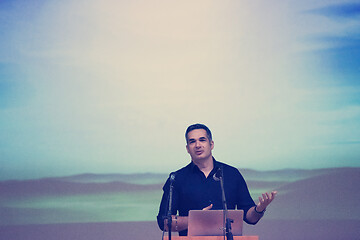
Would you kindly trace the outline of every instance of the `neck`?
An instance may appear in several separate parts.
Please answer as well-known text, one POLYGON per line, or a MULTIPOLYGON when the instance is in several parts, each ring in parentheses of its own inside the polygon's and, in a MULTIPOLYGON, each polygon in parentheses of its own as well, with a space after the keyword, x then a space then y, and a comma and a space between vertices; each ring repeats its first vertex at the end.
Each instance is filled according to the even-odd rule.
POLYGON ((211 155, 209 158, 200 160, 193 160, 193 163, 198 166, 199 169, 203 172, 206 177, 208 177, 208 176, 212 170, 214 166, 213 163, 213 159, 211 155))

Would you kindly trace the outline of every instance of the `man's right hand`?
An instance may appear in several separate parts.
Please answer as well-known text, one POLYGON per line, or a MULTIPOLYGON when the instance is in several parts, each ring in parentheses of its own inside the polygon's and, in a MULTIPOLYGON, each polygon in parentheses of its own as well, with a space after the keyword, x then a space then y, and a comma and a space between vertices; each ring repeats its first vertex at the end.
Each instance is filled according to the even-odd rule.
POLYGON ((202 209, 203 210, 210 210, 213 206, 213 204, 210 204, 210 205, 202 209))

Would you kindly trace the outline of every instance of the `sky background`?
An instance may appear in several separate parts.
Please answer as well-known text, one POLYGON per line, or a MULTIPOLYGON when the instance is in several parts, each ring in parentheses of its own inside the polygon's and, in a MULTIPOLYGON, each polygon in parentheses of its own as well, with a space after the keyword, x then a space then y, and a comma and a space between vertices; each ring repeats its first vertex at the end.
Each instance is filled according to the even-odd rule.
POLYGON ((242 168, 265 170, 296 168, 360 167, 360 3, 356 1, 326 0, 284 0, 198 1, 138 0, 134 1, 98 0, 57 1, 53 0, 0 0, 0 180, 32 178, 87 173, 127 173, 144 172, 167 173, 186 165, 190 160, 185 148, 184 132, 188 125, 199 122, 205 124, 212 130, 215 146, 213 153, 217 160, 242 168))

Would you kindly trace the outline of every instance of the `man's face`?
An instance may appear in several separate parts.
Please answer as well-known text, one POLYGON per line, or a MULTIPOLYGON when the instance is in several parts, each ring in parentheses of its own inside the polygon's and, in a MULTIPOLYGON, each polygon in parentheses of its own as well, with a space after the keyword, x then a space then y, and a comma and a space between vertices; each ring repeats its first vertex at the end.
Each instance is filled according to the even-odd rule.
POLYGON ((190 131, 187 136, 187 144, 186 146, 187 150, 191 157, 193 161, 203 160, 213 156, 211 152, 214 146, 214 145, 213 141, 210 141, 207 135, 206 130, 202 129, 197 129, 190 131))

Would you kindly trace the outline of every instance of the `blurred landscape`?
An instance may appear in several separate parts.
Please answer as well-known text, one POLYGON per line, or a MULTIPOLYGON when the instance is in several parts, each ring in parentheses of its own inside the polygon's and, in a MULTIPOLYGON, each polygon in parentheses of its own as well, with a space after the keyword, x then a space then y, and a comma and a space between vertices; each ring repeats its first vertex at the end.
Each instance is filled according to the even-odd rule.
MULTIPOLYGON (((0 182, 0 239, 133 239, 161 239, 161 233, 155 222, 162 191, 162 187, 168 176, 167 174, 143 173, 145 174, 88 174, 27 180, 10 180, 0 182)), ((247 182, 251 194, 255 201, 262 192, 277 190, 279 195, 269 208, 264 219, 254 226, 245 226, 245 235, 259 235, 261 239, 306 239, 335 239, 341 239, 346 235, 348 239, 358 239, 360 226, 360 207, 355 203, 360 197, 359 185, 360 179, 360 168, 330 168, 326 169, 310 170, 287 169, 275 171, 258 171, 247 169, 239 169, 247 182)))

